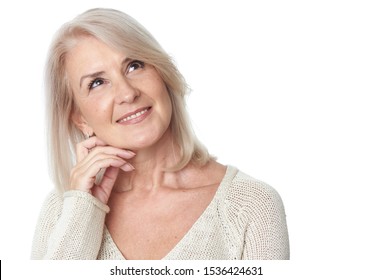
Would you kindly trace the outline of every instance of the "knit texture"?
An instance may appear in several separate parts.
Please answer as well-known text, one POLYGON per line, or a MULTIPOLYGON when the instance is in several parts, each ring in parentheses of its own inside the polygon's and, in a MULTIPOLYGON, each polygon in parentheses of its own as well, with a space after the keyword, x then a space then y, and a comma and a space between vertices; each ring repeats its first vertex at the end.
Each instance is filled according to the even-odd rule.
MULTIPOLYGON (((163 259, 176 260, 230 260, 249 259, 256 260, 289 259, 289 244, 285 213, 282 201, 279 195, 272 187, 241 172, 234 167, 228 166, 226 173, 214 197, 208 206, 192 227, 180 241, 163 259)), ((80 191, 68 191, 63 194, 52 191, 47 198, 42 208, 34 236, 31 259, 102 259, 121 260, 125 259, 115 244, 105 224, 105 217, 110 208, 88 193, 80 191)))

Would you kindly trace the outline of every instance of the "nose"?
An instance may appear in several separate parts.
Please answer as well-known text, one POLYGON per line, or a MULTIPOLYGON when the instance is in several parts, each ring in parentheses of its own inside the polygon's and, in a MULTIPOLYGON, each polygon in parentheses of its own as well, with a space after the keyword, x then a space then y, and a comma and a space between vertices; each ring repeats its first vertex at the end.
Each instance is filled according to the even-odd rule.
POLYGON ((120 79, 117 82, 115 89, 115 101, 117 104, 128 103, 133 103, 140 95, 140 91, 129 81, 124 77, 120 79))

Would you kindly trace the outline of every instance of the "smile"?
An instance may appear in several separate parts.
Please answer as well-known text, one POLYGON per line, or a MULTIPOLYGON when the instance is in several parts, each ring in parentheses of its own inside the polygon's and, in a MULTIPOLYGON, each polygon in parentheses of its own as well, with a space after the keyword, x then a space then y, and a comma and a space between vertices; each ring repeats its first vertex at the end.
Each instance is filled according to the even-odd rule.
POLYGON ((140 109, 132 113, 130 113, 124 116, 117 121, 117 122, 122 124, 126 123, 130 124, 139 122, 143 120, 148 114, 151 108, 152 107, 148 107, 146 108, 140 109))

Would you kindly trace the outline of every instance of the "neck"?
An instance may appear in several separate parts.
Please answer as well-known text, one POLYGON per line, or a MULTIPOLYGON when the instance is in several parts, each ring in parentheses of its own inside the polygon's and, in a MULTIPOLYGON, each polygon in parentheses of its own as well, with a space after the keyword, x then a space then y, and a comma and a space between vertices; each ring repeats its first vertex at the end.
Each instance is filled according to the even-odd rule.
POLYGON ((171 167, 177 163, 180 158, 179 148, 175 144, 171 132, 167 131, 160 141, 158 141, 155 145, 145 149, 136 151, 136 156, 128 162, 134 166, 135 170, 130 172, 126 172, 120 171, 119 175, 116 181, 115 186, 113 191, 120 192, 135 190, 154 190, 162 186, 175 186, 179 185, 179 176, 175 176, 177 172, 166 172, 164 168, 171 167))

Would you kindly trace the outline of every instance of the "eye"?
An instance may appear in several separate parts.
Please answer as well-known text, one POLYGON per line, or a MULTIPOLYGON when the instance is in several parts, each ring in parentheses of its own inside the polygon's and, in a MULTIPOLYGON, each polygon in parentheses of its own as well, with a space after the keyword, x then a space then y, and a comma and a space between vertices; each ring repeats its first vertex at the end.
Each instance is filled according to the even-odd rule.
POLYGON ((133 61, 129 64, 127 69, 127 73, 130 73, 138 69, 144 68, 145 65, 144 62, 136 60, 134 61, 133 61))
POLYGON ((93 80, 88 84, 88 89, 91 90, 105 83, 104 79, 100 78, 97 78, 93 80))

